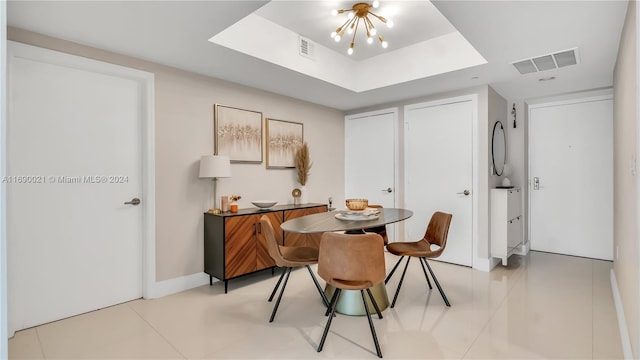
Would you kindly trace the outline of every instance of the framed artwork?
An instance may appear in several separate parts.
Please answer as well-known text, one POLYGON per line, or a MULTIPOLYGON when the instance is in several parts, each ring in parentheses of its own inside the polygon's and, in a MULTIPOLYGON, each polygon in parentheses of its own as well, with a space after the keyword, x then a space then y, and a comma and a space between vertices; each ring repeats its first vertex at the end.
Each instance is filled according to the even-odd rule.
POLYGON ((295 156, 296 150, 303 144, 303 124, 294 122, 272 119, 266 119, 267 163, 267 168, 295 168, 295 156))
POLYGON ((240 109, 216 104, 214 114, 215 121, 214 126, 215 154, 229 156, 231 162, 246 163, 262 163, 262 113, 254 111, 240 109))

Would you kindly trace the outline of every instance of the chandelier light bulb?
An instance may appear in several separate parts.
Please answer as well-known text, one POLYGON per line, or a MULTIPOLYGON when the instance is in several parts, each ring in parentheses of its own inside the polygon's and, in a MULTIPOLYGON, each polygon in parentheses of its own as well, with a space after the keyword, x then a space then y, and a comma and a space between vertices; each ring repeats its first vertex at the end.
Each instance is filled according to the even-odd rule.
POLYGON ((381 46, 382 44, 382 47, 386 49, 388 46, 388 45, 387 41, 382 41, 381 46))
POLYGON ((336 42, 340 42, 341 38, 342 37, 338 34, 336 34, 334 38, 334 39, 336 42))
POLYGON ((377 30, 375 28, 371 28, 370 33, 372 34, 370 35, 375 35, 377 34, 377 30))
POLYGON ((388 20, 387 23, 387 27, 389 28, 393 28, 394 24, 392 20, 388 20))
POLYGON ((377 0, 373 1, 373 5, 372 3, 373 8, 378 8, 380 4, 381 3, 377 0))
POLYGON ((352 34, 354 32, 353 27, 349 27, 347 30, 348 35, 349 34, 352 34))
POLYGON ((334 37, 338 34, 334 31, 330 34, 331 38, 336 38, 334 37))
POLYGON ((374 43, 373 42, 373 38, 372 37, 368 37, 367 39, 367 43, 370 44, 374 43))
POLYGON ((347 55, 352 55, 353 53, 353 48, 349 48, 347 52, 349 54, 347 55))
POLYGON ((338 15, 338 11, 337 9, 333 9, 331 12, 331 13, 333 16, 337 16, 338 15))
POLYGON ((355 15, 354 12, 349 12, 348 17, 348 19, 353 19, 355 15))

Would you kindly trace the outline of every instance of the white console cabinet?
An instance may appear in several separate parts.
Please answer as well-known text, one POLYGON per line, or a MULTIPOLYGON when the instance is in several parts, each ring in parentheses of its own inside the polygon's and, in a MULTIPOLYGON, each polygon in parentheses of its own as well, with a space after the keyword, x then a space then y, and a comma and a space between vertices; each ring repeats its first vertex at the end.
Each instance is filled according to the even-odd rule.
POLYGON ((520 188, 512 188, 510 189, 491 189, 490 199, 491 209, 491 257, 502 258, 502 264, 506 267, 508 257, 516 251, 523 241, 522 192, 520 188))

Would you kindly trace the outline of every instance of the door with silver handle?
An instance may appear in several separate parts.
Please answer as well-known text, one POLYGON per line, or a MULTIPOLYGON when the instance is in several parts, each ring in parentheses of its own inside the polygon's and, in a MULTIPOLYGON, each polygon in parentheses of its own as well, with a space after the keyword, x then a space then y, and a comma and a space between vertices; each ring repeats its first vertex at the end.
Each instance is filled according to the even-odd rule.
POLYGON ((134 198, 129 201, 123 203, 127 205, 132 205, 136 206, 140 204, 141 202, 142 201, 138 198, 134 198))

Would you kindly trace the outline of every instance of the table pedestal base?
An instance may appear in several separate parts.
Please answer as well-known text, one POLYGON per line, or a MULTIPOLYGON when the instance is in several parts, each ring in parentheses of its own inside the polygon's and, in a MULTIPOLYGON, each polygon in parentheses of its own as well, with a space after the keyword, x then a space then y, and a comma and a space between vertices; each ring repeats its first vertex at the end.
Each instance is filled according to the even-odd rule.
MULTIPOLYGON (((340 296, 336 309, 337 312, 347 315, 364 315, 366 314, 361 295, 359 290, 343 290, 340 296)), ((389 302, 384 281, 370 288, 372 294, 381 312, 389 306, 389 302)), ((331 299, 335 291, 335 287, 327 284, 325 288, 325 293, 328 299, 331 299)), ((377 313, 365 291, 365 298, 370 315, 377 313)))

